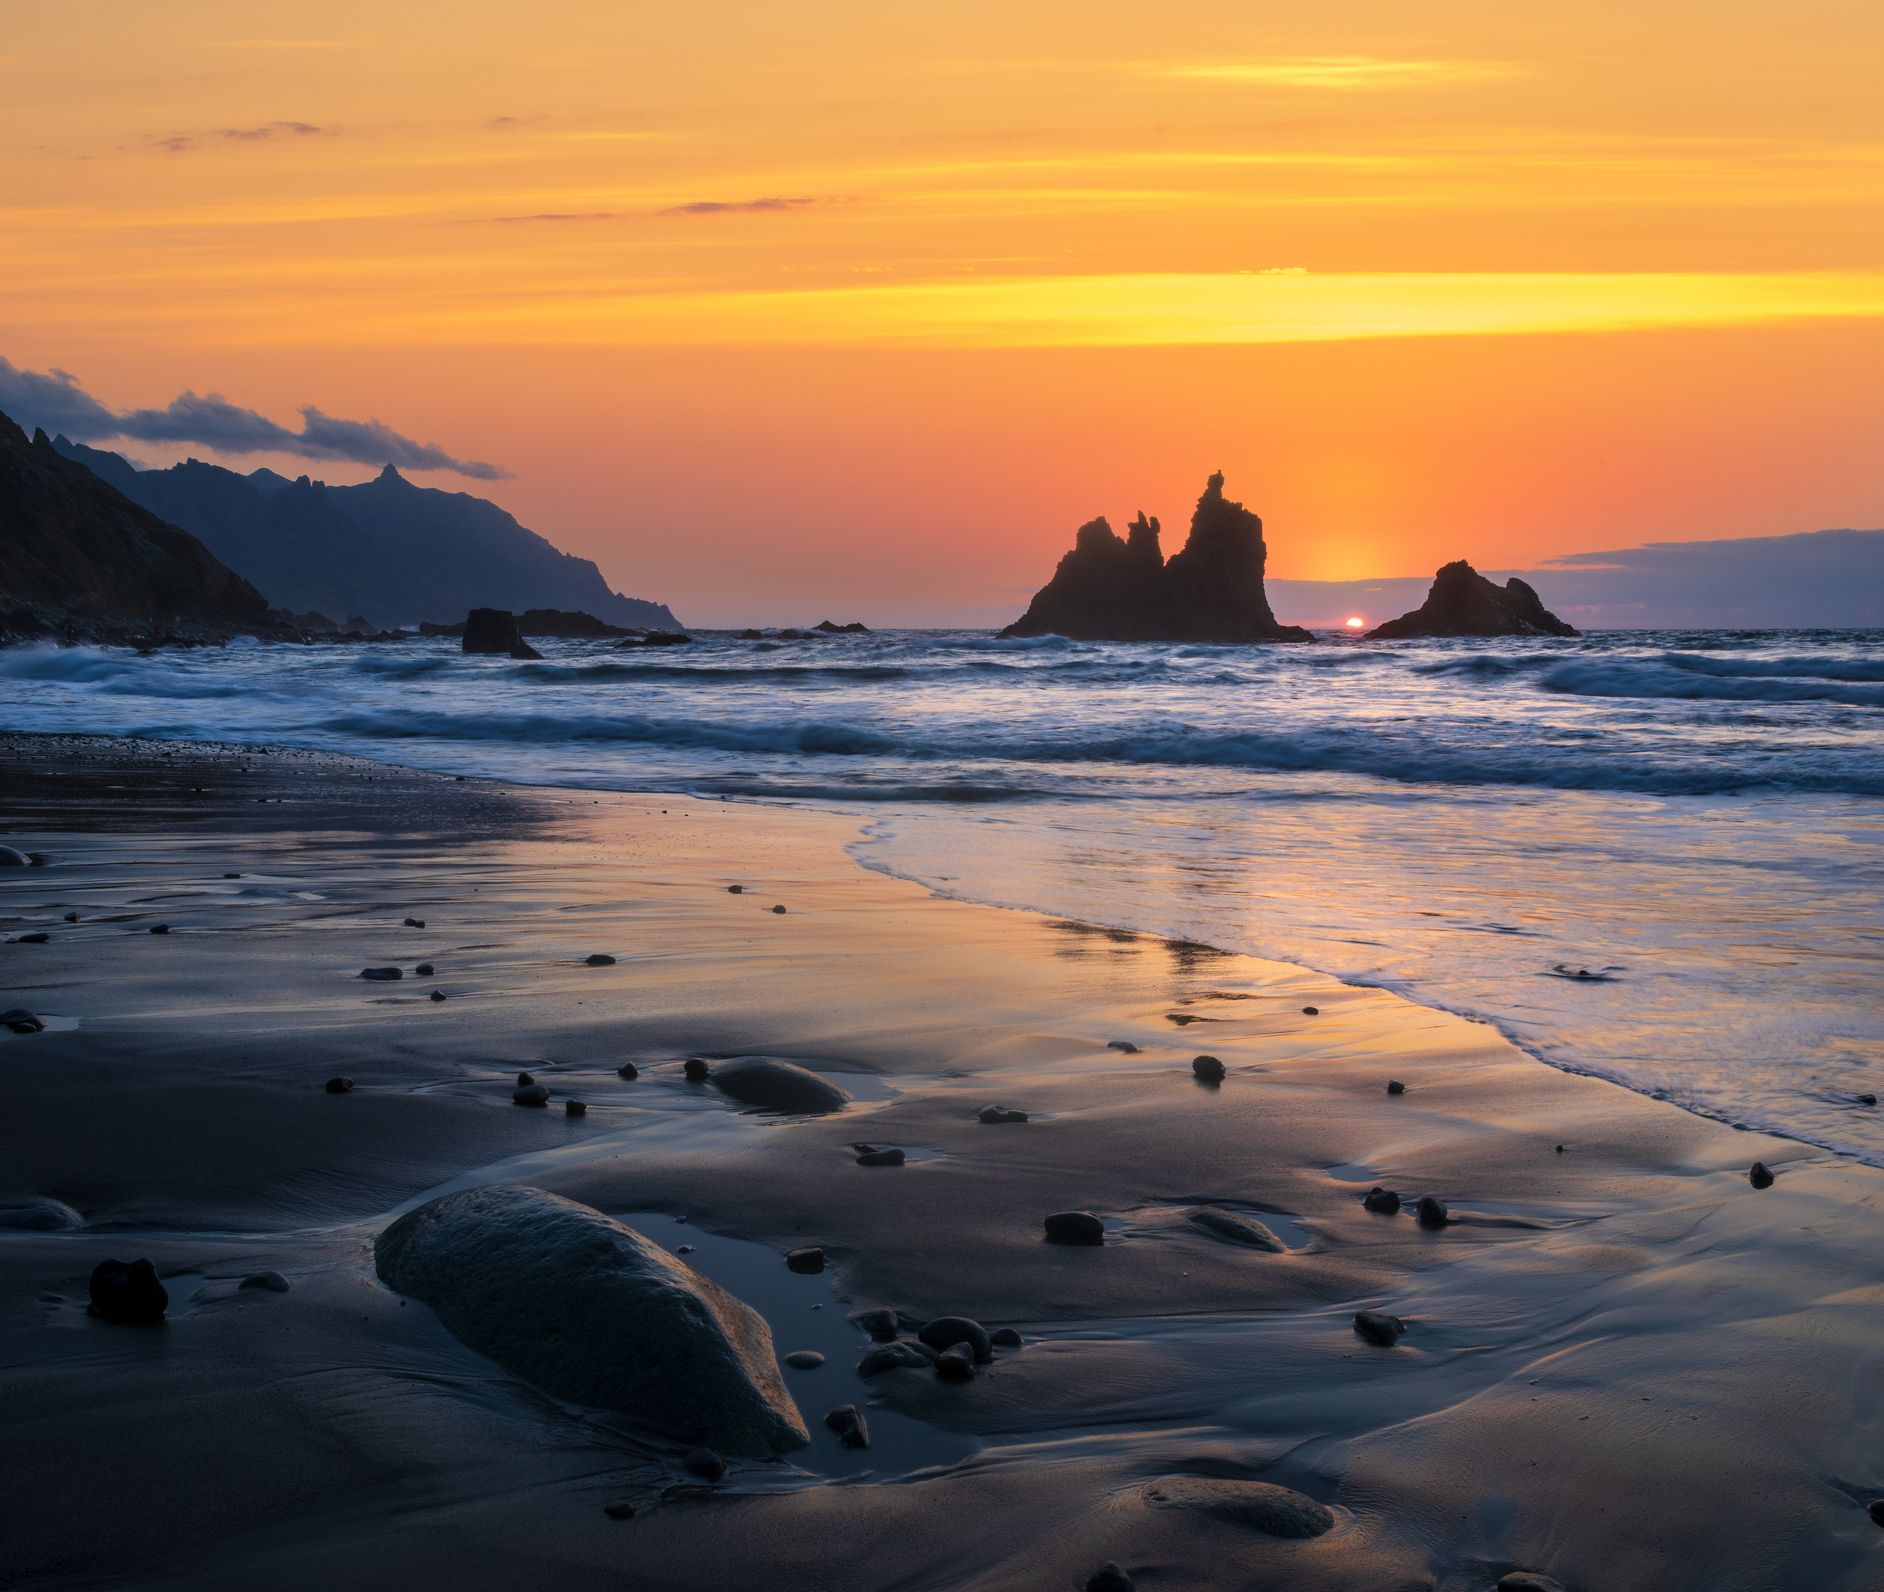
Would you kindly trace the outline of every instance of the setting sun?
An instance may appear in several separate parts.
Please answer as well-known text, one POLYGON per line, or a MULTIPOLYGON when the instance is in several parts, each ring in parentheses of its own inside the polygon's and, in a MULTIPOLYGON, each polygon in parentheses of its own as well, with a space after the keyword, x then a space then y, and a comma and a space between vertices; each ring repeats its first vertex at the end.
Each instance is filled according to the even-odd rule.
POLYGON ((1365 628, 1366 621, 1361 616, 1349 616, 1344 622, 1345 628, 1352 630, 1360 630, 1365 628))

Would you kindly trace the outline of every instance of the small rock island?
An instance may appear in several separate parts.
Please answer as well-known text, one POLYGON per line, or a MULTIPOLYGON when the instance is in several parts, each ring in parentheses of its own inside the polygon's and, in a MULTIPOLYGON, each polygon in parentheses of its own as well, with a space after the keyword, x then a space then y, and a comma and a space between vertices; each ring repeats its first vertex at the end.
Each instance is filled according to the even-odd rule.
POLYGON ((1406 639, 1464 637, 1533 636, 1576 637, 1580 632, 1545 608, 1535 589, 1515 576, 1501 586, 1474 570, 1468 562, 1459 559, 1440 568, 1422 607, 1380 625, 1367 633, 1367 639, 1406 639))
POLYGON ((1000 633, 1006 638, 1055 634, 1078 640, 1234 643, 1313 640, 1307 629, 1277 623, 1263 587, 1266 553, 1260 517, 1223 495, 1224 475, 1212 474, 1194 512, 1186 545, 1167 560, 1160 546, 1160 522, 1140 512, 1122 540, 1102 516, 1080 527, 1074 545, 1022 617, 1000 633))

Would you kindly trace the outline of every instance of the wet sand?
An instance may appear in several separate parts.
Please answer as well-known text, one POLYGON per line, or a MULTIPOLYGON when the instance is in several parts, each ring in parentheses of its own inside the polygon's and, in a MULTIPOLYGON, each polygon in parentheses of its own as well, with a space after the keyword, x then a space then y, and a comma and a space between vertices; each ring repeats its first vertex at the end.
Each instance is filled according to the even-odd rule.
POLYGON ((1476 1025, 1276 963, 942 899, 851 863, 849 818, 716 802, 506 789, 309 754, 13 737, 0 741, 0 839, 48 859, 0 878, 1 937, 8 996, 48 1020, 46 1033, 0 1037, 0 1222, 47 1198, 77 1212, 71 1230, 0 1229, 0 1446, 9 1480, 0 1580, 24 1587, 598 1587, 1072 1590, 1114 1560, 1143 1588, 1486 1589, 1521 1568, 1577 1589, 1866 1588, 1884 1584, 1884 1535, 1865 1507, 1884 1492, 1884 1183, 1878 1172, 1541 1066, 1476 1025), (778 1350, 818 1349, 823 1366, 783 1373, 814 1435, 812 1447, 702 1486, 670 1444, 544 1394, 475 1354, 373 1275, 372 1237, 436 1192, 498 1180, 532 1184, 624 1218, 766 1315, 778 1350), (845 1313, 876 1304, 1018 1328, 1027 1341, 963 1384, 912 1369, 858 1379, 866 1338, 845 1313), (831 1117, 769 1118, 681 1075, 685 1058, 786 1057, 842 1085, 854 1103, 831 1117), (1334 1529, 1295 1541, 1184 1503, 1168 1477, 1257 1478, 1326 1504, 1334 1529), (98 1259, 149 1256, 168 1280, 171 1320, 143 1330, 88 1318, 85 1279, 98 1259), (1361 1207, 1371 1185, 1444 1199, 1455 1219, 1438 1232, 1361 1207), (1190 1218, 1204 1204, 1255 1217, 1284 1244, 1275 1254, 1230 1243, 1190 1218), (1105 1221, 1102 1246, 1045 1244, 1041 1219, 1074 1208, 1105 1221), (864 1407, 874 1446, 845 1451, 821 1419, 842 1402, 864 1407), (1409 1323, 1395 1348, 1364 1342, 1351 1319, 1376 1307, 1409 1323), (510 1103, 521 1067, 550 1088, 547 1112, 510 1103), (904 1166, 858 1166, 856 1142, 903 1147, 904 1166), (785 1250, 823 1246, 824 1274, 788 1272, 785 1250), (262 1269, 288 1278, 286 1294, 237 1286, 262 1269), (1192 1077, 1199 1052, 1226 1064, 1216 1088, 1192 1077), (979 1123, 990 1102, 1028 1112, 1023 1124, 979 1123))

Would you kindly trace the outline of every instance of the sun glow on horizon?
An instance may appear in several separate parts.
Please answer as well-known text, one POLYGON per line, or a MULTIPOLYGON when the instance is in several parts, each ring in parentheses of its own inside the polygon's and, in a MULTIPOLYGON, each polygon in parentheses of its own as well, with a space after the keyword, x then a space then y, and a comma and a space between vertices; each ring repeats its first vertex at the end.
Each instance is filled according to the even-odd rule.
POLYGON ((1344 622, 1345 629, 1354 630, 1361 630, 1365 628, 1366 622, 1362 616, 1350 616, 1344 622))

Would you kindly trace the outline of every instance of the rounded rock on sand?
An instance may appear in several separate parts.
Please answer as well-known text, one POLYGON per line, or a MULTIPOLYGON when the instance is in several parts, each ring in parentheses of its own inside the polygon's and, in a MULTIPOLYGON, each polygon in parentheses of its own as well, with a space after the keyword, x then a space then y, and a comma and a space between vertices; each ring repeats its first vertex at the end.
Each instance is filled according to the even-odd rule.
POLYGON ((682 1461, 684 1468, 694 1475, 708 1481, 717 1481, 725 1475, 727 1468, 725 1461, 713 1450, 702 1447, 688 1451, 682 1461))
POLYGON ((1104 1227, 1099 1217, 1088 1211, 1064 1211, 1051 1214, 1044 1218, 1045 1237, 1048 1242, 1065 1245, 1096 1246, 1104 1243, 1104 1227))
POLYGON ((1125 1040, 1115 1040, 1107 1042, 1107 1048, 1124 1054, 1138 1054, 1140 1048, 1135 1043, 1125 1040))
POLYGON ((710 1068, 705 1060, 698 1058, 688 1058, 683 1064, 683 1076, 690 1082, 705 1082, 710 1076, 710 1068))
POLYGON ((406 927, 424 929, 426 925, 424 920, 419 919, 408 916, 403 921, 403 926, 406 927))
POLYGON ((821 1273, 825 1268, 825 1252, 820 1246, 804 1246, 787 1252, 785 1259, 788 1268, 794 1272, 808 1275, 821 1273))
POLYGON ((1211 1084, 1221 1083, 1226 1075, 1226 1068, 1220 1059, 1213 1055, 1199 1055, 1194 1057, 1191 1066, 1194 1075, 1199 1081, 1211 1084))
POLYGON ((518 1088, 527 1087, 537 1082, 533 1075, 527 1071, 520 1071, 516 1077, 515 1083, 518 1088))
POLYGON ((713 1081, 720 1090, 741 1104, 768 1111, 797 1114, 830 1113, 850 1103, 851 1095, 818 1074, 792 1062, 766 1057, 744 1057, 721 1063, 713 1072, 713 1081))
POLYGON ((977 1114, 977 1120, 984 1125, 1002 1125, 1024 1123, 1030 1120, 1026 1112, 991 1104, 982 1108, 977 1114))
POLYGON ((1415 1208, 1418 1222, 1421 1227, 1435 1230, 1445 1227, 1450 1221, 1449 1211, 1444 1202, 1431 1195, 1422 1195, 1418 1201, 1415 1208))
POLYGON ((43 1032, 46 1026, 44 1020, 26 1008, 12 1008, 0 1013, 0 1025, 17 1034, 23 1034, 43 1032))
POLYGON ((89 1277, 90 1313, 98 1318, 120 1324, 153 1324, 163 1320, 168 1306, 168 1295, 153 1263, 146 1257, 128 1263, 111 1258, 99 1262, 89 1277))
POLYGON ((429 999, 435 1003, 440 1003, 446 1000, 445 992, 435 989, 430 992, 429 999))
POLYGON ((240 1290, 282 1293, 289 1292, 291 1286, 287 1278, 277 1271, 267 1270, 246 1276, 239 1285, 240 1290))
POLYGON ((565 1101, 565 1115, 571 1117, 581 1117, 586 1115, 588 1109, 586 1103, 579 1099, 572 1098, 565 1101))
POLYGON ((62 1201, 48 1196, 38 1196, 18 1205, 0 1207, 0 1229, 45 1232, 74 1230, 85 1225, 80 1213, 62 1201))
POLYGON ((63 922, 75 924, 81 921, 80 914, 75 911, 71 911, 64 914, 63 922))
POLYGON ((1858 1105, 1874 1108, 1877 1104, 1877 1096, 1873 1093, 1866 1092, 1857 1094, 1854 1098, 1858 1105))
MULTIPOLYGON (((389 982, 403 979, 403 970, 397 966, 365 967, 358 976, 362 979, 377 982, 389 982)), ((154 928, 152 932, 158 932, 154 928)))
POLYGON ((965 1344, 977 1363, 988 1363, 993 1357, 990 1335, 980 1324, 970 1318, 958 1316, 942 1316, 925 1323, 918 1333, 919 1341, 940 1352, 965 1344))
POLYGON ((159 923, 149 926, 148 933, 155 935, 167 935, 170 931, 170 926, 166 923, 159 923))
POLYGON ((906 1153, 899 1147, 873 1147, 861 1148, 856 1156, 856 1164, 867 1167, 902 1166, 906 1161, 906 1153))
POLYGON ((993 1330, 990 1334, 990 1342, 995 1348, 1018 1349, 1024 1346, 1026 1340, 1019 1331, 1011 1327, 1002 1327, 993 1330))
POLYGON ((1135 1592, 1135 1581, 1115 1562, 1108 1562, 1090 1576, 1085 1585, 1085 1592, 1135 1592))
POLYGON ((623 1500, 604 1505, 604 1512, 607 1517, 617 1520, 633 1519, 637 1511, 634 1503, 623 1500))
POLYGON ((969 1344, 962 1343, 954 1346, 940 1354, 935 1363, 935 1374, 941 1380, 955 1382, 972 1380, 976 1374, 976 1359, 969 1344))
POLYGON ((326 1080, 324 1087, 326 1093, 334 1095, 346 1094, 352 1092, 354 1088, 354 1080, 347 1076, 334 1076, 326 1080))
POLYGON ((739 884, 734 884, 727 887, 727 893, 736 894, 744 894, 744 886, 739 884))
POLYGON ((639 1076, 639 1069, 635 1063, 629 1062, 621 1065, 617 1070, 618 1077, 627 1081, 636 1080, 639 1076))
POLYGON ((1505 1573, 1496 1584, 1496 1592, 1564 1592, 1563 1584, 1554 1578, 1539 1572, 1519 1570, 1505 1573))
POLYGON ((798 1350, 787 1353, 783 1358, 783 1363, 791 1368, 801 1370, 812 1370, 824 1366, 826 1357, 822 1353, 814 1350, 798 1350))
POLYGON ((894 1341, 900 1332, 900 1322, 896 1311, 885 1306, 857 1311, 850 1316, 851 1322, 876 1342, 885 1343, 894 1341))
POLYGON ((845 1404, 832 1409, 824 1418, 824 1425, 836 1434, 842 1446, 848 1449, 862 1450, 870 1448, 870 1438, 866 1418, 855 1404, 845 1404))
POLYGON ((1356 1334, 1371 1343, 1385 1347, 1393 1347, 1406 1330, 1404 1320, 1385 1311, 1368 1309, 1357 1312, 1353 1319, 1353 1328, 1356 1334))
POLYGON ((1390 1079, 1386 1086, 1386 1092, 1391 1096, 1401 1096, 1406 1092, 1406 1085, 1398 1079, 1390 1079))
POLYGON ((876 1344, 862 1356, 857 1367, 858 1376, 866 1379, 897 1369, 927 1369, 932 1367, 940 1356, 934 1351, 905 1340, 876 1344))
POLYGON ((1320 1009, 1312 1005, 1302 1007, 1301 1010, 1303 1015, 1315 1016, 1320 1014, 1320 1009))
POLYGON ((22 868, 31 866, 31 859, 26 853, 10 846, 0 844, 0 867, 17 867, 22 868))
POLYGON ((41 944, 48 943, 50 938, 49 934, 43 931, 32 931, 15 936, 13 943, 26 944, 41 944))
POLYGON ((1167 1476, 1141 1485, 1132 1492, 1138 1501, 1152 1508, 1190 1510, 1222 1522, 1284 1539, 1299 1540, 1320 1536, 1334 1527, 1335 1517, 1324 1505, 1292 1489, 1260 1481, 1221 1477, 1167 1476))
POLYGON ((596 967, 616 965, 616 957, 602 953, 594 953, 584 959, 584 966, 596 967))
POLYGON ((769 910, 776 915, 785 915, 787 910, 785 906, 781 904, 776 904, 769 910))
POLYGON ((1398 1193, 1375 1185, 1361 1200, 1365 1209, 1372 1213, 1390 1215, 1397 1214, 1401 1208, 1401 1199, 1398 1193))
POLYGON ((513 1103, 521 1106, 532 1107, 546 1107, 549 1097, 547 1088, 540 1084, 533 1083, 513 1090, 513 1103))
POLYGON ((1765 1163, 1756 1161, 1748 1171, 1748 1180, 1753 1188, 1762 1190, 1771 1187, 1775 1180, 1775 1175, 1765 1163))
POLYGON ((428 962, 423 962, 416 965, 414 969, 415 976, 422 977, 432 977, 435 971, 434 965, 428 962))

